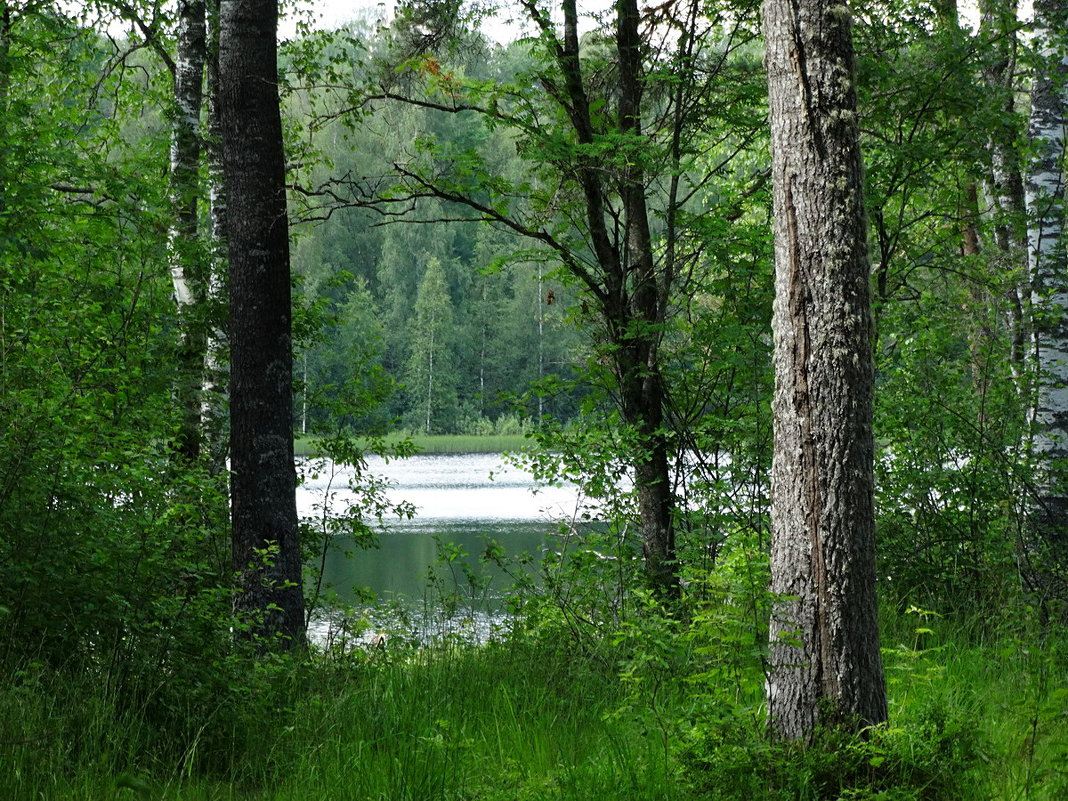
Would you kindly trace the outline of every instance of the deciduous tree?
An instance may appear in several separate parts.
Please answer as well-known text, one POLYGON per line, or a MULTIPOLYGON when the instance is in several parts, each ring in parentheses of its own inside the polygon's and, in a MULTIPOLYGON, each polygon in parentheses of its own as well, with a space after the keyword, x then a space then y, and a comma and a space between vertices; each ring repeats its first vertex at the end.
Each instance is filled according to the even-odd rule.
POLYGON ((203 0, 181 0, 178 5, 177 56, 173 61, 174 101, 171 124, 170 191, 174 217, 170 230, 171 271, 175 298, 182 324, 178 371, 178 394, 182 418, 179 433, 179 448, 189 459, 196 459, 200 449, 201 400, 206 342, 205 298, 207 285, 198 233, 200 190, 201 143, 200 120, 203 96, 203 80, 205 57, 205 5, 203 0))
POLYGON ((1065 215, 1064 162, 1066 100, 1068 96, 1068 45, 1065 40, 1068 23, 1068 5, 1062 0, 1035 0, 1034 44, 1036 52, 1028 136, 1034 151, 1027 172, 1025 190, 1028 219, 1028 262, 1032 293, 1033 360, 1037 375, 1032 421, 1033 450, 1037 461, 1036 488, 1028 523, 1025 580, 1044 605, 1054 598, 1068 600, 1068 397, 1068 254, 1064 230, 1065 215))
POLYGON ((276 42, 277 0, 224 0, 221 5, 219 56, 219 96, 223 159, 228 205, 231 371, 231 493, 233 561, 240 578, 235 610, 250 617, 253 633, 267 638, 266 647, 294 647, 305 643, 305 625, 294 463, 292 394, 291 289, 284 155, 279 104, 276 42))
POLYGON ((679 595, 674 514, 677 506, 670 477, 669 404, 662 349, 669 322, 682 306, 703 247, 695 222, 716 201, 705 202, 709 185, 735 166, 734 159, 753 134, 746 114, 741 122, 708 116, 709 99, 733 65, 732 56, 752 38, 745 18, 694 2, 663 5, 644 15, 635 0, 617 2, 609 28, 581 37, 576 0, 562 0, 558 24, 546 4, 525 0, 521 4, 538 35, 530 45, 530 67, 510 81, 468 80, 460 71, 423 52, 407 60, 403 80, 393 70, 357 102, 398 101, 441 113, 461 116, 512 136, 523 161, 523 174, 514 180, 491 170, 479 148, 422 138, 393 167, 402 185, 379 206, 395 214, 399 200, 434 198, 467 207, 466 218, 489 221, 530 241, 576 294, 597 353, 590 369, 607 389, 629 434, 626 460, 633 472, 635 503, 648 581, 663 596, 679 595), (725 153, 711 165, 697 142, 708 128, 715 128, 725 153))
POLYGON ((764 13, 774 180, 776 289, 773 318, 776 384, 773 405, 775 437, 772 476, 772 591, 776 595, 770 630, 770 673, 767 690, 771 728, 782 739, 808 739, 820 723, 862 727, 886 720, 887 710, 879 643, 875 589, 873 482, 871 297, 856 106, 855 71, 849 12, 845 6, 826 0, 765 0, 764 13))

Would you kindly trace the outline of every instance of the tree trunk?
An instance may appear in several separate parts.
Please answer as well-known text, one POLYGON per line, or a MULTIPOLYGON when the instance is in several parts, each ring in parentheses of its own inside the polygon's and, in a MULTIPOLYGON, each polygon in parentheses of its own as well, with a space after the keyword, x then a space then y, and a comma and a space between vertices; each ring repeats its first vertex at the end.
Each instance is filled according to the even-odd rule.
POLYGON ((986 0, 982 3, 981 31, 990 44, 990 56, 983 67, 982 78, 994 108, 1000 119, 991 133, 988 148, 991 166, 988 191, 995 210, 994 239, 996 254, 992 266, 1000 272, 1014 277, 1008 290, 1008 313, 1006 322, 1011 343, 1010 364, 1016 382, 1022 393, 1027 333, 1027 317, 1024 304, 1030 293, 1023 267, 1026 248, 1024 191, 1017 143, 1018 133, 1011 121, 1015 114, 1016 98, 1015 73, 1018 23, 1015 3, 986 0))
POLYGON ((1034 45, 1037 51, 1028 135, 1033 152, 1025 188, 1028 216, 1028 262, 1032 293, 1034 365, 1037 372, 1035 400, 1032 411, 1032 445, 1037 467, 1036 487, 1026 533, 1024 574, 1028 587, 1046 610, 1051 600, 1068 600, 1068 471, 1064 468, 1068 461, 1068 256, 1064 234, 1064 156, 1066 83, 1068 79, 1068 50, 1063 39, 1068 23, 1068 4, 1063 0, 1035 0, 1034 45))
POLYGON ((205 6, 203 0, 182 0, 178 4, 177 54, 174 68, 173 113, 170 158, 170 198, 174 217, 169 234, 170 266, 175 299, 181 322, 177 394, 181 417, 178 448, 189 460, 196 460, 200 451, 201 429, 201 390, 204 379, 204 363, 206 343, 206 282, 198 237, 199 175, 201 152, 200 119, 203 96, 203 77, 205 57, 205 6))
POLYGON ((227 408, 229 376, 229 348, 224 316, 228 295, 226 275, 228 258, 225 178, 223 173, 222 136, 219 103, 219 40, 220 0, 207 0, 207 47, 205 64, 208 114, 208 132, 206 143, 210 229, 209 262, 207 284, 208 325, 204 367, 205 376, 201 422, 213 472, 224 471, 228 448, 227 427, 227 408))
MULTIPOLYGON (((984 285, 977 281, 969 281, 967 285, 968 296, 965 307, 969 314, 968 340, 970 369, 973 389, 980 402, 977 423, 982 429, 988 421, 986 401, 993 376, 991 368, 992 345, 996 340, 996 334, 985 321, 986 312, 991 306, 992 300, 984 285)), ((964 189, 960 254, 967 259, 974 260, 980 257, 982 251, 978 226, 979 215, 978 186, 970 181, 964 189)))
POLYGON ((643 542, 643 552, 646 574, 653 588, 666 598, 678 598, 681 591, 676 560, 676 550, 673 511, 676 502, 670 484, 668 445, 663 432, 663 389, 658 371, 640 382, 641 390, 638 395, 639 409, 631 413, 629 422, 636 426, 640 436, 639 444, 640 452, 635 459, 635 483, 643 542))
POLYGON ((428 371, 427 394, 427 400, 425 422, 425 432, 428 436, 431 432, 432 405, 433 391, 434 367, 434 355, 435 337, 434 324, 432 320, 428 356, 428 371))
MULTIPOLYGON (((621 175, 620 192, 626 222, 625 243, 628 280, 620 282, 624 293, 619 299, 620 307, 627 307, 616 333, 619 344, 617 362, 624 418, 639 434, 638 452, 634 467, 646 573, 655 590, 668 597, 679 596, 673 516, 674 501, 669 478, 669 452, 663 429, 665 390, 660 370, 659 350, 668 286, 657 279, 643 169, 636 157, 621 175)), ((642 134, 641 106, 642 102, 640 15, 637 0, 618 0, 616 46, 619 59, 619 132, 636 140, 633 145, 637 150, 642 134)))
POLYGON ((304 645, 305 629, 293 446, 291 307, 291 287, 283 144, 277 85, 277 0, 224 0, 221 5, 219 70, 223 157, 228 204, 231 370, 231 478, 233 557, 239 580, 235 611, 248 617, 252 634, 266 638, 260 647, 287 648, 304 645))
POLYGON ((877 623, 874 553, 872 401, 873 385, 871 304, 850 17, 844 6, 825 0, 765 0, 764 11, 774 183, 776 288, 773 318, 776 386, 773 403, 775 441, 772 472, 772 590, 776 597, 771 623, 768 699, 772 733, 784 739, 809 739, 819 723, 859 728, 886 720, 887 710, 877 623))
POLYGON ((9 69, 8 60, 10 56, 10 39, 13 22, 12 12, 7 2, 0 0, 0 110, 4 112, 9 88, 9 69))

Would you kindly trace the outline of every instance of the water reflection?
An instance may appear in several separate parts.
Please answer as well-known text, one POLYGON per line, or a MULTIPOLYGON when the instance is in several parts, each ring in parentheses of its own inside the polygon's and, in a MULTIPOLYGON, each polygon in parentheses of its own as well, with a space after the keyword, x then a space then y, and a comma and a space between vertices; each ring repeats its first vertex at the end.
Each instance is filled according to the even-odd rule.
MULTIPOLYGON (((404 598, 436 603, 442 593, 456 593, 472 610, 493 611, 499 607, 501 594, 512 582, 511 576, 497 564, 479 560, 495 542, 509 561, 525 553, 538 557, 550 543, 560 520, 573 518, 580 502, 576 488, 569 486, 536 489, 532 475, 506 463, 499 454, 421 455, 391 462, 373 457, 367 471, 389 481, 389 503, 410 502, 417 512, 412 520, 386 520, 388 530, 380 536, 380 548, 353 551, 350 543, 340 543, 327 557, 324 575, 342 603, 352 603, 360 597, 354 588, 364 588, 380 601, 404 598), (439 562, 440 547, 455 548, 456 560, 445 565, 439 562), (428 575, 439 578, 439 587, 429 590, 428 575), (473 587, 468 575, 476 576, 487 584, 473 587)), ((354 500, 346 485, 351 472, 334 473, 329 465, 315 477, 307 479, 298 492, 298 509, 302 516, 317 516, 326 498, 336 509, 345 509, 354 500)))

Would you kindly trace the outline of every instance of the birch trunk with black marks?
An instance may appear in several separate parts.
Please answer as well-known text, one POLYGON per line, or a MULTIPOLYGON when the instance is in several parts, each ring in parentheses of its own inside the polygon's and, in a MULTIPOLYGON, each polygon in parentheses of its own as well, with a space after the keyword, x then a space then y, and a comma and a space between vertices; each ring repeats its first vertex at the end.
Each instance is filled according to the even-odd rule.
POLYGON ((1028 263, 1032 292, 1033 359, 1037 379, 1032 415, 1032 444, 1037 473, 1023 549, 1025 582, 1046 611, 1050 601, 1068 601, 1068 375, 1068 256, 1064 231, 1065 212, 1064 161, 1066 86, 1068 82, 1068 48, 1065 38, 1068 27, 1068 4, 1063 0, 1035 0, 1034 44, 1036 55, 1028 134, 1032 151, 1025 188, 1028 217, 1028 263))
POLYGON ((221 4, 219 58, 219 98, 228 216, 231 368, 231 489, 233 562, 239 577, 235 611, 249 621, 251 635, 262 637, 261 647, 287 649, 305 644, 305 626, 293 446, 291 288, 284 156, 277 79, 277 0, 224 0, 221 4))
POLYGON ((174 63, 174 80, 170 159, 170 199, 174 216, 169 233, 170 271, 181 327, 178 361, 177 396, 181 419, 178 441, 179 451, 192 461, 199 456, 201 442, 201 392, 204 379, 204 362, 206 343, 205 299, 207 292, 206 272, 202 250, 198 239, 199 175, 201 156, 200 118, 203 96, 203 78, 205 54, 205 6, 203 0, 182 0, 178 4, 177 54, 174 63))
POLYGON ((201 422, 213 471, 224 471, 228 448, 226 431, 227 421, 226 411, 229 379, 229 344, 226 332, 227 284, 227 237, 226 198, 222 160, 222 136, 219 112, 219 29, 220 15, 219 0, 208 0, 206 5, 207 39, 205 68, 206 76, 208 130, 205 145, 207 170, 210 230, 209 241, 209 260, 207 284, 208 325, 204 364, 205 375, 201 422))
POLYGON ((995 212, 992 268, 1012 278, 1007 292, 1008 312, 1006 323, 1011 344, 1010 365, 1015 380, 1022 392, 1027 336, 1027 308, 1030 292, 1025 268, 1026 238, 1025 223, 1026 215, 1021 164, 1017 145, 1018 133, 1012 121, 1016 113, 1017 15, 1017 4, 985 0, 981 5, 981 33, 990 44, 982 72, 982 79, 998 120, 990 136, 988 147, 991 169, 986 190, 995 212))
POLYGON ((774 185, 776 292, 773 312, 775 385, 773 404, 775 440, 772 473, 772 590, 776 597, 771 623, 768 698, 771 731, 779 738, 809 739, 819 723, 859 728, 886 720, 887 710, 877 622, 874 551, 872 401, 873 386, 871 300, 850 17, 845 6, 825 0, 765 0, 764 11, 774 185))

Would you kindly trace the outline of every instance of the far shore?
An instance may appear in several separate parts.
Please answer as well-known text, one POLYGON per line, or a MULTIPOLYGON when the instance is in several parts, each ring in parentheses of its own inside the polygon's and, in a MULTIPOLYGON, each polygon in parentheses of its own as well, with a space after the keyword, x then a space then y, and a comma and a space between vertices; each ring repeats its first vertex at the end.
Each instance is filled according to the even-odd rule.
MULTIPOLYGON (((408 437, 419 454, 503 453, 519 451, 528 444, 527 436, 520 434, 515 435, 420 435, 408 437)), ((295 455, 299 457, 311 457, 320 455, 317 437, 297 435, 294 443, 295 455)), ((399 442, 404 439, 404 434, 392 434, 384 438, 387 445, 399 442)))

